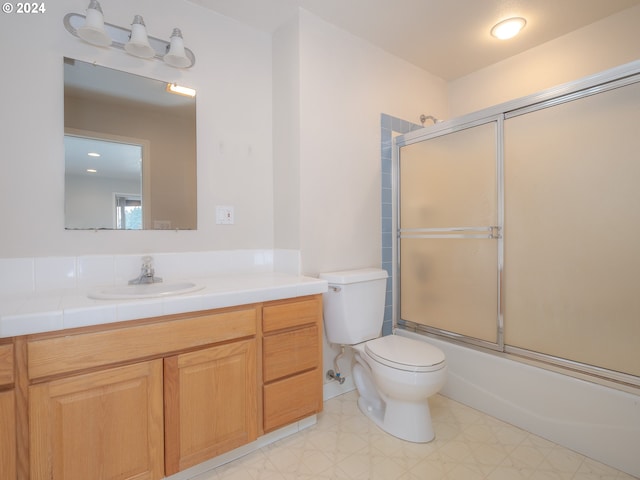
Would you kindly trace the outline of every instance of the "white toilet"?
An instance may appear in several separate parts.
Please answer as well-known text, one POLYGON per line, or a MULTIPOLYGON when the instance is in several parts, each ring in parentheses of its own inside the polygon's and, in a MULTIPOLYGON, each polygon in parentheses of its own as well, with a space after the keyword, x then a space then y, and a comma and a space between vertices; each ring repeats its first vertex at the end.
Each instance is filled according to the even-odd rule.
POLYGON ((327 339, 332 344, 349 346, 354 349, 356 362, 353 368, 354 381, 359 394, 358 404, 361 411, 385 431, 399 438, 413 442, 429 442, 435 437, 427 398, 438 392, 445 383, 446 365, 444 353, 437 348, 424 342, 396 335, 380 336, 383 323, 387 273, 382 269, 369 268, 357 270, 343 271, 320 274, 320 278, 328 281, 329 289, 323 296, 324 320, 327 339))

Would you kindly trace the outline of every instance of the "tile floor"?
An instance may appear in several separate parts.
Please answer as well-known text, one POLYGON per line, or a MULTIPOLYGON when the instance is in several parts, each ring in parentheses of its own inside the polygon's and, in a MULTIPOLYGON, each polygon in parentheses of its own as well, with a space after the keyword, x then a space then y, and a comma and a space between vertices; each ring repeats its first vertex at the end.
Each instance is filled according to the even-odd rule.
POLYGON ((434 396, 430 402, 437 439, 427 444, 414 444, 400 440, 381 431, 358 410, 356 403, 357 393, 351 392, 326 401, 316 425, 274 443, 244 457, 198 476, 192 480, 323 480, 331 479, 366 480, 524 480, 630 480, 635 478, 623 473, 440 395, 434 396))

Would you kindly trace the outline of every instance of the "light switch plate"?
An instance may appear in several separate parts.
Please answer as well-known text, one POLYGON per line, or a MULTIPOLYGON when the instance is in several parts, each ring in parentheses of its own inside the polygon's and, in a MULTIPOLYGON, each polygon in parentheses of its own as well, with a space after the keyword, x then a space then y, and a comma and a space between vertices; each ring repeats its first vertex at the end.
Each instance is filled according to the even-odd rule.
POLYGON ((216 224, 234 224, 234 210, 233 206, 216 206, 216 224))

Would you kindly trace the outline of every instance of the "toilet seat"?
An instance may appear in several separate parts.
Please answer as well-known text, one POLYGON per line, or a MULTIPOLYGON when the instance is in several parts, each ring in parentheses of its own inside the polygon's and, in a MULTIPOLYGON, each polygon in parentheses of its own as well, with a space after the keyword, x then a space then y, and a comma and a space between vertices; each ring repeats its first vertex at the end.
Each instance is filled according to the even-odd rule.
POLYGON ((371 340, 365 343, 365 352, 374 360, 382 364, 390 367, 396 369, 413 372, 427 372, 439 370, 444 367, 445 361, 444 353, 439 349, 427 343, 395 335, 389 335, 371 340))

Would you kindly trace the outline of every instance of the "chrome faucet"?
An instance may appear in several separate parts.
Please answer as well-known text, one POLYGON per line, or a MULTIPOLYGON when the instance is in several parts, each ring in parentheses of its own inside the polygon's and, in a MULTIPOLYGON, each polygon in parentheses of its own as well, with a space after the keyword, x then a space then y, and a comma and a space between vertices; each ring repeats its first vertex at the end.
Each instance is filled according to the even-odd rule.
POLYGON ((128 282, 130 285, 147 284, 157 283, 162 282, 162 278, 156 277, 154 276, 153 259, 150 255, 142 257, 142 262, 140 275, 136 278, 131 280, 128 282))

